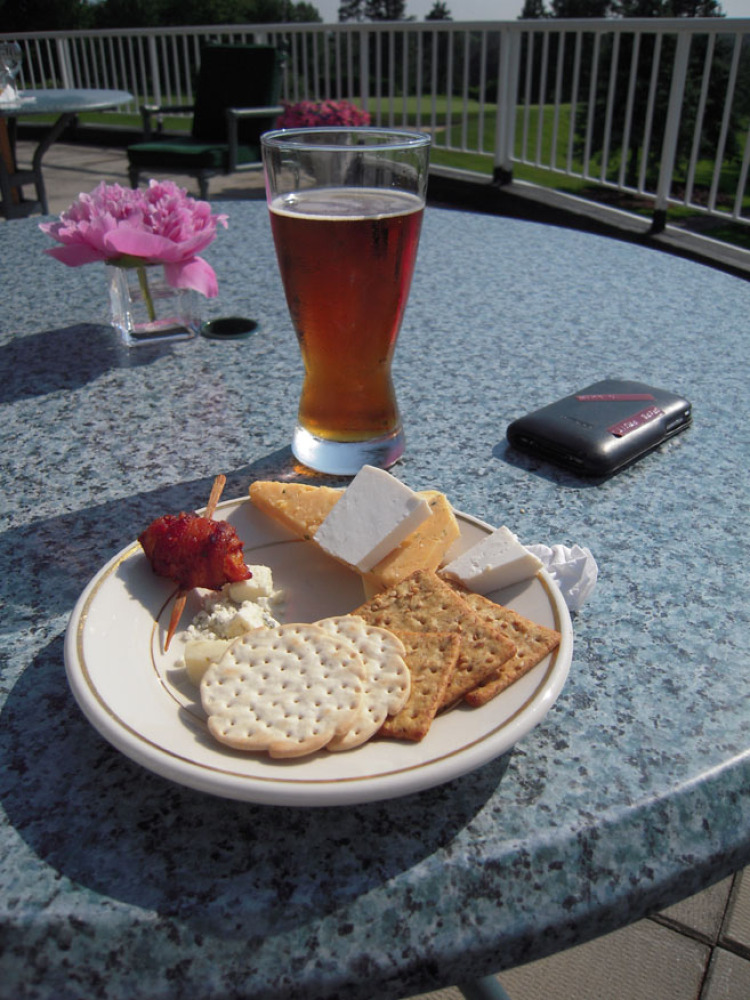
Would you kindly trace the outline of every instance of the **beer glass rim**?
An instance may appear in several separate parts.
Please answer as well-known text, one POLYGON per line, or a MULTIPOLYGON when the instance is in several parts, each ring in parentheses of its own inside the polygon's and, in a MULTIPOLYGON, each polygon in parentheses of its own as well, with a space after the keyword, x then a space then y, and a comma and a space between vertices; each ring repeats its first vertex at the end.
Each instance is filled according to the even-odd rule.
POLYGON ((337 134, 357 135, 370 140, 365 144, 368 150, 386 149, 392 151, 422 148, 431 144, 431 136, 425 133, 392 128, 363 126, 359 127, 333 125, 317 127, 299 127, 272 130, 261 134, 261 145, 280 149, 286 147, 297 149, 308 147, 314 151, 327 150, 335 151, 356 148, 348 144, 334 141, 326 142, 320 139, 327 134, 333 136, 337 134))

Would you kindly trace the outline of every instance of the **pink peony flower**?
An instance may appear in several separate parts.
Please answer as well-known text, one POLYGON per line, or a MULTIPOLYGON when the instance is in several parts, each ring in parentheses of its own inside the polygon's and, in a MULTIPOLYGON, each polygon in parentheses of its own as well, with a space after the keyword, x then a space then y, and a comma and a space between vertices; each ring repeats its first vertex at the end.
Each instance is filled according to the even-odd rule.
POLYGON ((70 267, 98 261, 125 267, 142 267, 149 264, 163 264, 166 282, 173 287, 194 289, 209 298, 218 295, 218 285, 214 269, 198 255, 214 240, 218 224, 227 227, 227 216, 212 214, 208 202, 194 200, 172 181, 159 182, 151 180, 147 189, 131 189, 102 182, 89 194, 82 194, 60 217, 60 222, 40 223, 40 229, 62 245, 44 251, 70 267))
POLYGON ((370 124, 371 118, 370 114, 347 101, 336 101, 329 100, 321 102, 304 101, 294 104, 284 102, 285 111, 277 118, 276 128, 322 127, 331 126, 366 126, 370 124))

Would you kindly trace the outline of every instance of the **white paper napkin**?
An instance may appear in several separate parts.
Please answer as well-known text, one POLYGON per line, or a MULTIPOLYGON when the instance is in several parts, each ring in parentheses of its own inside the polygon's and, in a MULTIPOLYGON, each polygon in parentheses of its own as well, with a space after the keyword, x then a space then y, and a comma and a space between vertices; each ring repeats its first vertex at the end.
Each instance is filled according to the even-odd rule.
POLYGON ((598 572, 597 564, 589 549, 578 545, 568 547, 561 544, 556 544, 551 547, 544 545, 529 545, 525 546, 529 551, 539 558, 558 586, 569 609, 574 611, 579 610, 591 594, 597 582, 598 572))

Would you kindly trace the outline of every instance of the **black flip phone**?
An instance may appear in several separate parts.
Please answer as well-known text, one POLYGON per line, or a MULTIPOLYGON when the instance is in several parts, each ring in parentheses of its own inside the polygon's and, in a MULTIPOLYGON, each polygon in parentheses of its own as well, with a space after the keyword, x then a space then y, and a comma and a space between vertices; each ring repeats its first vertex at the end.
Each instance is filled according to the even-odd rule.
POLYGON ((635 381, 608 379, 596 383, 513 421, 506 430, 509 444, 521 451, 547 460, 583 475, 607 476, 631 463, 690 425, 692 417, 691 403, 679 395, 635 381))

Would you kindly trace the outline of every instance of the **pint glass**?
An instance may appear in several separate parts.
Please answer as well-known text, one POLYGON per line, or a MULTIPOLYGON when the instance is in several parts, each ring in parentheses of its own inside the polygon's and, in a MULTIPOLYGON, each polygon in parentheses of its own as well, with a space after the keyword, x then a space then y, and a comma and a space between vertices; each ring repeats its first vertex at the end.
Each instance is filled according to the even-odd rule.
POLYGON ((285 294, 302 355, 305 372, 292 448, 295 458, 314 470, 336 475, 354 475, 366 464, 387 468, 404 452, 404 435, 391 375, 391 364, 411 282, 417 251, 426 191, 430 138, 423 134, 388 129, 335 127, 272 131, 261 136, 271 226, 285 294))

